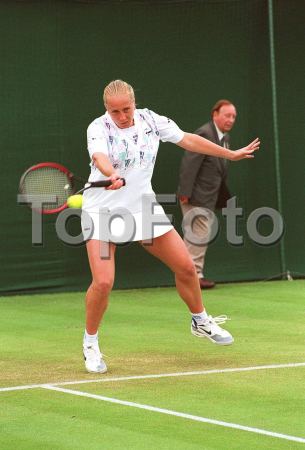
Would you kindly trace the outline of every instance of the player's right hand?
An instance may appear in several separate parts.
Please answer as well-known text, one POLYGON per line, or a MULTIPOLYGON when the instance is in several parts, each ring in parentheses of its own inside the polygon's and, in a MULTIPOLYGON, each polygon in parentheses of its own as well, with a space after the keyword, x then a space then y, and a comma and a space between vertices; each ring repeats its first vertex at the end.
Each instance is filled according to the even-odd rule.
POLYGON ((115 190, 120 189, 123 185, 124 187, 124 182, 117 173, 113 174, 108 178, 111 180, 112 184, 108 187, 107 186, 106 190, 115 190))

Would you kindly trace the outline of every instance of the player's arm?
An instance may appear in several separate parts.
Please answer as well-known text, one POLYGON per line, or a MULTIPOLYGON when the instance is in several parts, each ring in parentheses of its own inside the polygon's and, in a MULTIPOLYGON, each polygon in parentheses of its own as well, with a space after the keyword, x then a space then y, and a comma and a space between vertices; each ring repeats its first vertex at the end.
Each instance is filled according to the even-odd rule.
POLYGON ((112 185, 105 189, 109 190, 113 190, 121 188, 124 184, 118 173, 114 168, 106 154, 99 152, 95 152, 92 156, 92 161, 94 165, 101 173, 107 177, 112 181, 112 185))
POLYGON ((253 152, 259 149, 260 143, 258 137, 247 146, 235 151, 232 151, 216 144, 198 135, 190 133, 184 133, 184 136, 181 141, 178 142, 177 145, 189 151, 194 152, 205 154, 212 156, 223 158, 233 161, 237 161, 246 158, 254 158, 253 152))
POLYGON ((102 129, 99 124, 98 119, 90 124, 87 130, 87 141, 88 149, 91 160, 94 165, 100 172, 111 180, 112 184, 107 189, 113 190, 114 189, 118 189, 123 186, 123 182, 119 180, 120 176, 114 168, 110 160, 106 154, 100 150, 107 147, 107 141, 102 129))

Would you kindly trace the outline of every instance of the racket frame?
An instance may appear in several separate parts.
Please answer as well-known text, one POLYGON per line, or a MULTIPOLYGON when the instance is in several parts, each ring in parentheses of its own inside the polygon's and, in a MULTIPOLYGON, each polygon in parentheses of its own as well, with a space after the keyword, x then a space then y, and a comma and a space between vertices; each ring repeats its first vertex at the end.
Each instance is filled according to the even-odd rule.
MULTIPOLYGON (((68 169, 64 166, 58 163, 52 162, 43 162, 34 165, 30 167, 25 171, 20 180, 19 185, 19 192, 24 194, 24 188, 23 190, 24 181, 26 177, 30 172, 44 168, 49 167, 59 170, 67 176, 67 183, 70 183, 72 194, 69 196, 79 194, 90 188, 97 187, 109 187, 112 183, 109 179, 92 182, 87 182, 85 186, 81 189, 76 192, 74 180, 83 181, 84 183, 84 178, 77 177, 68 169)), ((46 210, 42 209, 38 210, 39 213, 44 214, 55 214, 60 212, 67 208, 67 201, 60 206, 56 208, 46 210)), ((124 178, 120 178, 123 182, 124 187, 126 183, 124 178)))
MULTIPOLYGON (((49 167, 56 169, 65 174, 68 178, 67 183, 69 182, 71 187, 72 195, 74 195, 75 191, 74 174, 68 169, 64 166, 58 163, 52 162, 43 162, 34 165, 30 167, 25 171, 20 180, 19 187, 19 192, 23 193, 23 187, 24 181, 26 177, 30 172, 44 168, 49 167)), ((50 209, 40 209, 38 212, 42 214, 55 214, 60 212, 67 208, 67 201, 60 206, 56 208, 50 209)))

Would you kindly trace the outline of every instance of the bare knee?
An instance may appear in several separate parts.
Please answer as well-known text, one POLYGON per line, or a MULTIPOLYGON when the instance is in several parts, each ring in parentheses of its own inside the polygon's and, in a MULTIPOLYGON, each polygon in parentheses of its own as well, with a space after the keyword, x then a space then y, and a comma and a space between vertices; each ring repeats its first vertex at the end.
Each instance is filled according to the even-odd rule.
POLYGON ((91 288, 95 291, 101 296, 105 297, 108 296, 112 289, 113 285, 113 279, 101 277, 101 278, 92 281, 91 288))
POLYGON ((188 279, 188 280, 196 276, 196 270, 193 262, 191 259, 187 259, 187 261, 185 261, 182 267, 176 272, 176 276, 177 276, 181 279, 188 279))

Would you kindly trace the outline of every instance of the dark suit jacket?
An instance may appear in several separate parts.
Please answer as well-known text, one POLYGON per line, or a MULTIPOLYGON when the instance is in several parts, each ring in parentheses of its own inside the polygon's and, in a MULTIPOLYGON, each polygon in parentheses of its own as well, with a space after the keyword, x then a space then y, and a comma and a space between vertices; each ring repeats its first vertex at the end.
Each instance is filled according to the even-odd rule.
MULTIPOLYGON (((201 206, 213 210, 226 206, 226 201, 231 197, 226 184, 227 170, 227 160, 220 158, 187 151, 185 151, 181 164, 178 191, 178 195, 184 195, 190 198, 190 204, 196 206, 201 206)), ((221 146, 214 123, 210 121, 199 128, 195 133, 221 146)), ((229 135, 225 136, 226 146, 229 147, 229 135)))

